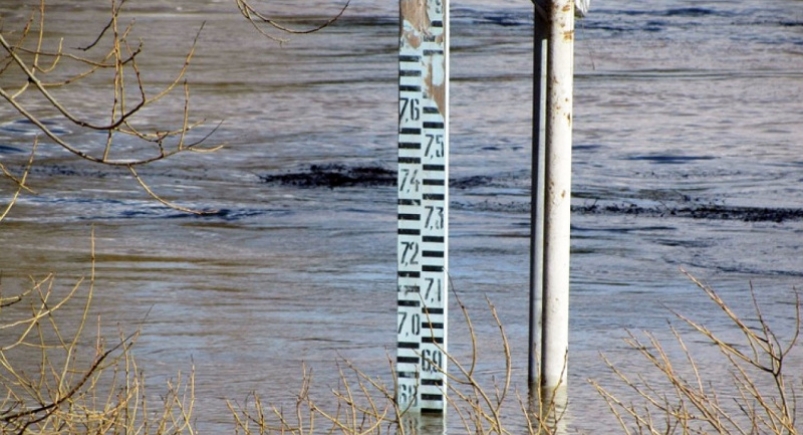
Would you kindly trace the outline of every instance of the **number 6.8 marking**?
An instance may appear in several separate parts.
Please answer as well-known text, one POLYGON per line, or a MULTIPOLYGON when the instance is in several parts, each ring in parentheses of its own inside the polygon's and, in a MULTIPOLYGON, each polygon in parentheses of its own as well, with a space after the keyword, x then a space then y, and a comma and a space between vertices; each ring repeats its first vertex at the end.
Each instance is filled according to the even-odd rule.
POLYGON ((414 385, 399 384, 399 406, 405 409, 407 406, 414 407, 418 405, 417 389, 414 385))

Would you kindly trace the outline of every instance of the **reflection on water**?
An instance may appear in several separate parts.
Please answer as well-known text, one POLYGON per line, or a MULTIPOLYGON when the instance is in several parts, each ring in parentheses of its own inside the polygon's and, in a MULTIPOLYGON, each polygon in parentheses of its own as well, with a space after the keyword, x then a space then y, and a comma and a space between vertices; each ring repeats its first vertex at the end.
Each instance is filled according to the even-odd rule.
POLYGON ((402 423, 405 433, 416 435, 421 434, 428 434, 437 435, 446 434, 447 430, 445 424, 445 415, 443 414, 438 415, 424 414, 405 414, 402 418, 402 423))
MULTIPOLYGON (((201 22, 206 22, 189 76, 195 117, 224 122, 213 138, 228 147, 213 155, 189 154, 139 170, 156 191, 187 206, 221 210, 205 218, 180 214, 146 198, 126 171, 81 163, 45 143, 29 180, 37 194, 25 196, 0 228, 0 265, 5 292, 22 286, 29 276, 55 271, 64 287, 89 271, 89 229, 96 228, 98 277, 95 310, 113 328, 143 328, 135 353, 154 385, 195 364, 198 426, 206 432, 232 428, 223 398, 241 399, 254 390, 270 403, 294 403, 304 363, 317 370, 313 387, 324 393, 339 382, 333 361, 346 357, 369 374, 391 382, 387 360, 395 345, 395 190, 391 182, 396 163, 396 48, 398 27, 396 5, 354 1, 344 18, 321 34, 296 36, 281 48, 255 35, 228 2, 135 2, 130 13, 138 16, 135 31, 146 43, 141 66, 149 86, 170 81, 201 22), (358 183, 360 168, 373 168, 381 183, 358 183), (324 174, 327 184, 281 182, 292 174, 312 180, 324 174)), ((649 370, 621 341, 624 328, 666 331, 667 308, 726 327, 678 269, 683 268, 712 283, 738 311, 749 313, 748 280, 768 312, 788 313, 789 289, 801 283, 801 177, 803 18, 796 2, 777 0, 696 3, 692 8, 680 0, 634 2, 605 1, 578 25, 574 173, 570 403, 570 428, 595 433, 619 427, 586 379, 611 380, 598 352, 634 371, 649 370)), ((514 387, 523 395, 526 387, 528 233, 532 47, 532 14, 530 2, 472 0, 452 3, 452 195, 450 268, 456 291, 470 308, 479 337, 477 375, 489 388, 504 373, 498 333, 484 303, 486 295, 496 305, 512 347, 514 387)), ((104 23, 105 11, 66 0, 48 18, 54 37, 64 35, 69 46, 82 46, 98 30, 85 23, 104 23)), ((0 160, 15 171, 26 161, 33 129, 6 105, 0 105, 0 160)), ((96 86, 62 96, 88 116, 103 111, 109 96, 96 86)), ((450 328, 452 353, 465 361, 473 355, 466 325, 455 316, 450 328)), ((100 146, 99 138, 48 114, 47 125, 88 146, 100 146)), ((171 101, 145 114, 148 123, 181 119, 180 103, 171 101)), ((25 14, 6 4, 0 8, 6 27, 25 14)), ((794 329, 794 317, 781 313, 773 319, 779 331, 794 329)), ((505 407, 513 425, 524 425, 518 403, 505 407)), ((277 13, 299 14, 294 2, 271 3, 277 13)), ((713 383, 728 383, 728 373, 707 372, 713 383)), ((715 352, 702 346, 701 360, 714 362, 715 352)), ((445 426, 460 431, 460 421, 451 413, 445 426)), ((319 1, 321 16, 339 3, 319 1)), ((5 199, 12 187, 0 184, 5 199)))

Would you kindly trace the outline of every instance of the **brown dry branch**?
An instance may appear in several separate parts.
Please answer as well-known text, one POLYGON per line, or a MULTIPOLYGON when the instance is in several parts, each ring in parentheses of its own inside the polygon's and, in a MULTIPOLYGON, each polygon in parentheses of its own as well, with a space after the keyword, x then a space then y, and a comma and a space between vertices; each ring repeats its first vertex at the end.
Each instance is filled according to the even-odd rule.
MULTIPOLYGON (((215 210, 200 211, 181 206, 162 197, 149 186, 136 171, 136 167, 162 160, 187 151, 210 152, 219 150, 223 145, 205 145, 221 124, 216 125, 205 135, 191 140, 189 134, 203 124, 205 120, 192 120, 190 113, 190 90, 186 77, 204 26, 200 25, 174 78, 162 89, 150 92, 146 88, 139 60, 143 52, 143 42, 133 40, 133 21, 123 22, 122 13, 127 0, 110 0, 110 19, 90 43, 74 49, 65 48, 63 39, 59 40, 55 48, 46 48, 45 32, 46 0, 42 0, 19 30, 0 28, 0 96, 15 111, 36 127, 43 137, 80 158, 98 164, 127 168, 148 195, 165 205, 184 212, 202 214, 215 213, 215 210), (59 98, 59 93, 91 77, 101 80, 99 87, 108 91, 112 101, 110 105, 98 108, 100 116, 84 117, 59 98), (171 126, 141 127, 144 111, 177 92, 183 88, 184 107, 180 123, 171 126), (102 132, 105 138, 101 150, 97 149, 99 144, 79 145, 71 141, 67 136, 44 121, 44 112, 55 112, 63 119, 82 130, 102 132), (121 136, 131 138, 136 147, 132 150, 124 150, 117 145, 121 136), (43 104, 45 109, 35 108, 43 104)), ((308 29, 296 29, 283 25, 259 11, 245 0, 235 0, 238 10, 261 34, 277 42, 287 41, 261 28, 263 24, 276 31, 289 34, 304 34, 316 32, 330 25, 342 15, 348 6, 348 1, 337 14, 308 29)), ((22 190, 29 190, 1 164, 2 178, 16 183, 18 188, 0 215, 0 221, 13 206, 22 190)))
POLYGON ((91 273, 87 279, 81 279, 61 297, 53 274, 40 279, 32 279, 30 287, 13 297, 3 297, 0 304, 0 408, 0 433, 53 435, 86 433, 109 434, 194 434, 191 422, 194 399, 193 374, 184 382, 180 375, 175 382, 168 383, 166 393, 153 412, 148 407, 144 379, 130 351, 137 335, 120 336, 113 345, 107 345, 100 332, 100 324, 93 347, 86 344, 85 331, 88 325, 95 280, 93 237, 91 273), (76 324, 66 324, 59 315, 68 304, 75 304, 80 292, 85 292, 84 301, 76 324))
POLYGON ((301 435, 321 433, 362 434, 373 434, 396 433, 397 423, 400 415, 393 399, 393 394, 380 380, 372 378, 353 366, 349 361, 343 361, 348 371, 338 366, 340 379, 339 387, 331 392, 335 402, 333 406, 324 407, 311 395, 312 371, 303 366, 301 386, 293 409, 289 411, 277 406, 266 407, 258 394, 253 393, 241 404, 235 401, 228 401, 228 406, 234 418, 235 434, 288 434, 301 435))
MULTIPOLYGON (((505 434, 518 433, 518 429, 511 431, 505 421, 512 416, 504 414, 506 404, 511 399, 509 395, 512 376, 512 360, 510 348, 502 322, 492 302, 486 297, 486 302, 495 324, 499 331, 501 346, 500 352, 505 356, 505 375, 501 382, 501 387, 496 381, 491 388, 481 383, 475 371, 479 357, 477 350, 477 337, 467 307, 461 300, 457 291, 452 291, 460 308, 468 328, 472 344, 472 355, 468 366, 460 362, 452 355, 445 351, 448 361, 457 368, 457 374, 448 374, 449 390, 453 395, 447 397, 451 407, 458 415, 466 432, 486 434, 505 434)), ((543 393, 539 391, 535 394, 530 394, 527 401, 517 394, 516 400, 525 420, 530 434, 552 434, 557 432, 564 415, 565 407, 560 406, 560 402, 549 392, 543 393)))
MULTIPOLYGON (((275 406, 267 407, 258 394, 253 393, 242 403, 229 400, 228 405, 234 419, 236 434, 286 434, 303 435, 317 433, 356 435, 361 434, 379 435, 389 433, 404 435, 431 433, 423 424, 423 419, 400 407, 396 400, 396 386, 390 386, 381 379, 371 377, 347 360, 342 361, 343 366, 338 365, 340 377, 339 387, 331 392, 327 400, 316 399, 311 395, 312 371, 304 367, 300 392, 291 411, 275 406)), ((521 411, 529 434, 555 434, 563 413, 555 405, 556 401, 532 403, 511 396, 512 365, 509 346, 502 323, 492 303, 486 301, 499 332, 506 363, 505 378, 491 386, 486 386, 475 371, 478 362, 477 337, 467 307, 456 297, 469 328, 469 336, 474 344, 471 359, 465 364, 441 348, 457 372, 448 374, 449 393, 447 397, 451 412, 455 412, 463 427, 462 433, 471 433, 480 435, 521 433, 521 415, 513 415, 517 409, 521 411), (514 419, 519 419, 514 430, 509 422, 514 419)), ((395 380, 394 361, 389 357, 390 376, 395 380)))
MULTIPOLYGON (((39 128, 46 137, 75 155, 93 162, 125 167, 150 163, 195 147, 199 143, 184 143, 186 134, 199 123, 189 123, 186 110, 182 126, 173 130, 147 132, 132 126, 131 119, 144 108, 157 102, 185 82, 185 77, 196 48, 200 29, 193 42, 176 77, 161 91, 149 96, 145 88, 136 58, 142 53, 142 43, 132 45, 129 39, 134 23, 121 27, 120 22, 121 4, 112 3, 110 46, 97 60, 65 52, 61 44, 54 53, 42 50, 45 27, 45 2, 42 0, 38 14, 34 13, 17 40, 12 44, 0 32, 0 45, 5 51, 2 62, 15 66, 22 73, 16 90, 11 90, 11 84, 0 88, 0 95, 18 112, 39 128), (87 120, 74 113, 59 100, 49 89, 63 87, 103 70, 112 70, 111 91, 114 97, 108 122, 100 124, 87 120), (28 110, 20 99, 33 85, 34 90, 65 118, 76 126, 105 132, 106 142, 102 153, 98 154, 83 150, 69 143, 43 123, 39 117, 28 110), (137 137, 153 147, 156 152, 151 156, 140 158, 113 159, 109 157, 115 132, 137 137), (58 64, 68 59, 86 67, 83 71, 55 82, 47 82, 41 77, 55 70, 58 64), (25 42, 37 17, 38 31, 33 48, 26 48, 25 42), (133 98, 125 82, 132 76, 136 87, 133 98), (178 143, 171 149, 165 149, 165 143, 168 138, 178 138, 178 143), (48 58, 53 63, 48 67, 42 67, 42 58, 48 58)), ((103 40, 106 33, 105 29, 98 38, 103 40)), ((185 103, 190 99, 185 94, 185 103)), ((99 45, 97 40, 91 47, 99 45)))
POLYGON ((0 171, 5 179, 9 180, 17 186, 8 203, 4 207, 0 213, 0 222, 2 222, 15 204, 23 190, 32 193, 36 193, 26 185, 26 181, 32 167, 38 143, 38 138, 35 138, 32 147, 28 161, 23 170, 21 175, 18 177, 13 174, 0 162, 0 171))
POLYGON ((350 0, 347 1, 337 14, 327 19, 324 23, 312 27, 308 29, 295 29, 279 23, 276 19, 260 11, 256 8, 248 0, 234 0, 240 12, 259 33, 265 37, 275 42, 284 43, 288 41, 286 38, 281 38, 260 27, 261 23, 270 29, 289 34, 307 34, 319 31, 337 21, 343 14, 350 4, 350 0))
MULTIPOLYGON (((187 135, 205 121, 190 121, 189 104, 190 98, 186 75, 195 52, 202 25, 192 42, 176 75, 164 88, 151 93, 146 90, 138 60, 143 51, 142 42, 132 42, 133 21, 126 24, 122 22, 121 15, 125 0, 111 0, 110 21, 89 45, 72 51, 65 48, 62 39, 55 50, 45 50, 45 0, 42 0, 20 31, 0 31, 0 72, 5 80, 0 87, 0 97, 41 132, 42 136, 78 157, 99 164, 129 168, 134 173, 134 167, 156 162, 186 151, 206 151, 219 149, 221 146, 201 147, 212 133, 190 142, 187 135), (111 105, 100 110, 108 110, 107 121, 97 122, 78 114, 58 97, 54 90, 64 91, 70 86, 91 76, 100 77, 112 98, 111 105), (184 109, 181 123, 176 127, 145 129, 136 126, 138 117, 145 109, 154 105, 178 88, 184 89, 184 109), (44 112, 31 102, 43 101, 47 111, 55 111, 65 120, 80 129, 102 132, 105 138, 101 151, 72 143, 69 138, 43 121, 44 112), (119 135, 135 138, 138 142, 134 151, 120 151, 120 157, 113 157, 119 135)), ((176 206, 158 195, 137 176, 138 183, 144 187, 147 194, 167 205, 188 212, 200 212, 176 206)), ((2 216, 6 214, 21 192, 18 188, 2 216)), ((7 169, 3 168, 4 178, 14 180, 7 169)))
POLYGON ((723 391, 706 378, 684 336, 675 328, 670 326, 675 343, 684 357, 680 360, 672 357, 666 346, 653 333, 645 333, 646 342, 631 332, 625 342, 640 354, 659 375, 661 381, 627 373, 603 356, 604 361, 613 373, 641 403, 626 402, 610 389, 592 380, 592 384, 606 401, 626 434, 699 434, 705 433, 730 434, 799 434, 796 424, 796 393, 792 386, 788 367, 784 370, 790 353, 797 344, 800 327, 800 296, 795 290, 795 326, 790 338, 784 344, 764 316, 751 285, 750 289, 757 326, 752 326, 733 311, 717 292, 691 275, 687 275, 725 315, 734 330, 740 333, 743 339, 738 345, 725 340, 703 324, 678 313, 673 313, 699 337, 717 348, 724 359, 720 365, 728 370, 735 393, 723 391))

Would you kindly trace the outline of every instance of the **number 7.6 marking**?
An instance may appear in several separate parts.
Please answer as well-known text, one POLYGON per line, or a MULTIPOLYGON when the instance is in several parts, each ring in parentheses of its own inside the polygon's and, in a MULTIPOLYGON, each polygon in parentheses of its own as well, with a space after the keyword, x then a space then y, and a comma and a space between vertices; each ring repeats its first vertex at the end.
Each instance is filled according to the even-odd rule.
POLYGON ((409 107, 410 117, 411 120, 416 121, 420 119, 420 115, 419 100, 416 98, 409 98, 401 97, 400 100, 401 108, 400 106, 399 120, 401 121, 409 107))

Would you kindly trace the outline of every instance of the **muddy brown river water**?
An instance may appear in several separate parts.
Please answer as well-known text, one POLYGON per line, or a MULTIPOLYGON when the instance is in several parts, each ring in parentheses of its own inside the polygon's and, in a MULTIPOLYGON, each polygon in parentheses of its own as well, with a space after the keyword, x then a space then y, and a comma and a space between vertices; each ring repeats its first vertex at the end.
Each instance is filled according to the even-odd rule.
MULTIPOLYGON (((219 210, 211 216, 186 215, 148 199, 127 171, 84 163, 44 140, 29 180, 37 194, 25 194, 0 226, 0 267, 4 292, 23 288, 28 277, 55 272, 63 289, 88 272, 91 228, 96 234, 97 288, 93 309, 112 330, 142 328, 134 353, 156 391, 165 380, 196 366, 197 426, 205 433, 222 433, 234 427, 224 399, 242 400, 253 390, 270 403, 293 405, 304 365, 314 367, 316 391, 323 397, 337 384, 336 360, 345 357, 370 374, 390 381, 387 359, 395 347, 396 170, 397 70, 397 10, 393 3, 353 0, 342 19, 318 34, 292 36, 283 46, 259 36, 239 15, 232 1, 132 1, 123 17, 136 18, 135 35, 145 43, 141 64, 146 85, 156 88, 174 77, 197 30, 205 23, 189 73, 192 116, 209 120, 196 134, 200 137, 222 122, 210 140, 227 146, 214 154, 184 154, 139 170, 154 190, 184 206, 219 210)), ((750 313, 750 282, 780 333, 794 329, 791 289, 803 281, 803 10, 796 0, 683 1, 679 0, 599 1, 577 26, 571 287, 570 428, 591 433, 611 433, 618 426, 586 379, 611 380, 599 352, 635 371, 650 370, 622 341, 626 329, 656 331, 665 338, 671 309, 702 321, 728 336, 728 326, 680 270, 684 269, 716 287, 738 312, 750 313)), ((484 303, 486 296, 497 306, 513 348, 515 388, 526 392, 527 307, 532 59, 532 7, 529 1, 452 1, 451 175, 450 270, 455 287, 474 315, 481 339, 479 372, 487 379, 503 374, 497 335, 484 303)), ((63 0, 49 10, 45 43, 51 48, 61 36, 69 48, 89 44, 106 21, 106 8, 75 0, 63 0)), ((5 102, 0 105, 0 162, 16 171, 25 163, 35 130, 5 102)), ((90 80, 58 95, 86 117, 107 116, 108 92, 90 80)), ((300 8, 294 1, 269 2, 269 12, 291 17, 305 25, 337 12, 341 3, 316 0, 300 8)), ((41 114, 63 136, 89 150, 101 147, 104 139, 46 111, 41 114)), ((145 112, 143 123, 179 122, 183 103, 178 97, 145 112)), ((729 383, 728 372, 717 369, 717 351, 703 346, 695 351, 713 384, 729 383)), ((450 346, 459 359, 471 354, 464 324, 453 319, 450 346)), ((0 5, 4 32, 20 26, 28 8, 0 5)), ((1 180, 0 201, 8 202, 14 186, 1 180)), ((799 351, 792 366, 802 367, 799 351)), ((63 315, 79 315, 77 306, 63 315)))

